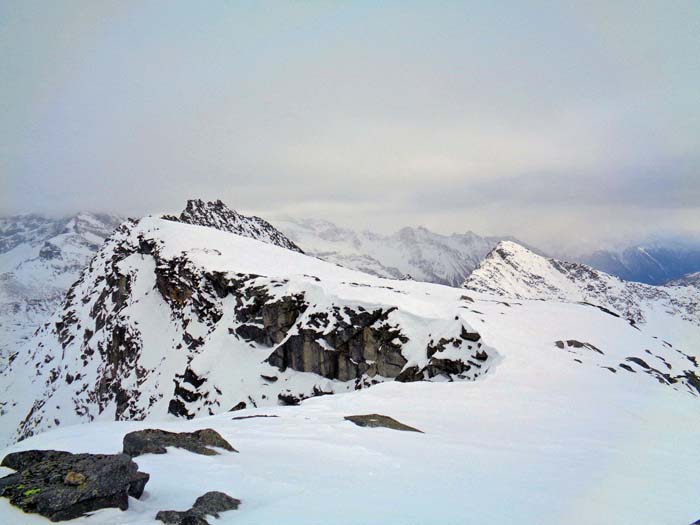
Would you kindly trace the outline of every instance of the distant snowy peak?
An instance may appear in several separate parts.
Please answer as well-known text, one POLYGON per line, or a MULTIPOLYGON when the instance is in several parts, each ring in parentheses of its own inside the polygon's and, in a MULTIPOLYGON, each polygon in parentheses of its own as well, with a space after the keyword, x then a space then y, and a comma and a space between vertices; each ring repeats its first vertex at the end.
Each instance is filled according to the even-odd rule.
POLYGON ((86 237, 91 236, 103 239, 110 234, 113 229, 123 219, 114 215, 82 212, 72 216, 57 218, 34 214, 25 214, 0 218, 0 254, 6 253, 20 245, 37 246, 49 241, 53 240, 59 236, 74 235, 86 237))
POLYGON ((210 227, 223 231, 240 235, 258 240, 284 248, 303 253, 301 249, 286 236, 265 220, 255 216, 247 217, 231 209, 220 200, 206 202, 200 199, 192 199, 187 201, 186 209, 177 217, 169 215, 163 216, 164 219, 195 225, 210 227))
POLYGON ((359 232, 338 226, 328 221, 315 219, 299 219, 284 217, 272 221, 275 225, 309 254, 335 264, 385 278, 403 279, 409 276, 414 280, 454 286, 459 286, 484 258, 503 238, 480 236, 471 232, 462 234, 442 235, 421 227, 406 227, 389 236, 369 231, 359 232))
POLYGON ((491 293, 514 299, 528 299, 591 303, 610 310, 635 322, 644 322, 651 311, 660 308, 700 325, 700 290, 691 286, 661 287, 632 282, 627 282, 583 264, 561 261, 541 256, 514 242, 506 241, 498 244, 464 283, 465 288, 481 292, 491 293))

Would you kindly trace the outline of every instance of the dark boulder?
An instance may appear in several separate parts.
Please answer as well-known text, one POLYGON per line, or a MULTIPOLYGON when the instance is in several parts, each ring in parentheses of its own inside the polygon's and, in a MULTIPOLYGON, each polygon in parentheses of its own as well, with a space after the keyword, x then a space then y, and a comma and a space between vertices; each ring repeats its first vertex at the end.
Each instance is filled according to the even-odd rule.
POLYGON ((160 511, 156 514, 156 519, 170 525, 209 525, 205 517, 208 514, 218 519, 220 512, 237 509, 241 503, 241 501, 222 492, 213 491, 206 493, 198 498, 190 509, 186 511, 176 511, 172 510, 160 511))
POLYGON ((403 431, 409 431, 423 433, 422 431, 413 427, 403 424, 392 418, 384 415, 376 414, 370 414, 366 415, 355 415, 347 416, 343 419, 350 421, 358 426, 365 427, 376 428, 380 427, 403 431))
POLYGON ((158 429, 146 429, 126 434, 123 439, 123 453, 133 457, 148 453, 163 454, 167 452, 166 447, 175 447, 182 448, 191 452, 204 455, 218 455, 217 451, 209 447, 216 447, 233 452, 237 452, 219 433, 212 429, 204 429, 189 433, 185 432, 181 433, 170 432, 158 429))
POLYGON ((150 476, 138 470, 138 465, 126 454, 107 455, 103 454, 73 454, 69 452, 50 450, 31 450, 7 455, 0 465, 18 471, 0 479, 0 495, 9 499, 10 503, 29 513, 37 513, 53 521, 70 520, 102 508, 118 508, 125 511, 128 507, 128 496, 140 497, 150 476))

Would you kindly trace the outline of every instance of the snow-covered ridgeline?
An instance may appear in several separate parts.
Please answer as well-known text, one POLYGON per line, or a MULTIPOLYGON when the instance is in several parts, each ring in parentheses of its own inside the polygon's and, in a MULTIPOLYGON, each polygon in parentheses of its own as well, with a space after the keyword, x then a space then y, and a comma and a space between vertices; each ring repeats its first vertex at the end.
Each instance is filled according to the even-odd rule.
POLYGON ((627 282, 582 264, 555 260, 541 256, 514 242, 504 241, 494 249, 464 283, 465 288, 516 299, 529 299, 592 303, 608 309, 636 323, 650 322, 655 323, 657 318, 678 317, 700 326, 700 289, 687 283, 677 283, 673 286, 653 286, 635 282, 627 282))

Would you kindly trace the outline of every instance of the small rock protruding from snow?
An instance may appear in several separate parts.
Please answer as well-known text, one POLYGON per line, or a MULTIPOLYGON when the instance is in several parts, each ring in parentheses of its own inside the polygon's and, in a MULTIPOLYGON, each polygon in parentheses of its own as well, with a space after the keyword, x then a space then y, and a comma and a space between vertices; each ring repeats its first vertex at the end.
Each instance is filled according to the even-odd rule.
POLYGON ((156 514, 156 519, 168 525, 210 525, 205 516, 209 515, 218 518, 221 512, 238 509, 242 501, 232 497, 225 493, 217 491, 210 491, 199 497, 191 508, 186 511, 176 511, 172 510, 160 511, 156 514))
POLYGON ((387 428, 395 430, 423 433, 422 431, 416 428, 403 424, 391 417, 379 414, 368 414, 366 415, 356 415, 346 416, 344 419, 353 423, 358 426, 373 428, 387 428))
POLYGON ((237 452, 219 433, 212 429, 203 429, 192 432, 175 433, 157 429, 146 429, 126 434, 123 439, 123 453, 133 457, 148 453, 157 454, 163 454, 167 452, 166 446, 181 448, 197 454, 206 455, 219 455, 213 447, 221 448, 228 451, 237 452))

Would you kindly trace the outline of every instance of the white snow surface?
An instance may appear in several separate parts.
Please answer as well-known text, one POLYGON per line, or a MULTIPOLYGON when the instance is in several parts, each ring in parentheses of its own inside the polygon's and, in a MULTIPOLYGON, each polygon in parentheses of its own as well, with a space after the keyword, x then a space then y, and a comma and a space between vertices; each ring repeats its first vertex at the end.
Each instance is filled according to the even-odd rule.
MULTIPOLYGON (((579 363, 550 343, 569 336, 587 340, 606 352, 605 361, 613 364, 635 349, 650 346, 655 353, 669 348, 614 317, 584 305, 524 301, 510 306, 480 297, 464 315, 502 355, 502 362, 489 374, 474 382, 434 383, 384 383, 365 390, 311 399, 296 407, 265 407, 186 421, 104 422, 61 428, 28 439, 0 453, 36 448, 50 448, 77 452, 114 453, 120 451, 123 434, 136 429, 156 427, 174 431, 215 428, 241 452, 206 457, 171 448, 167 454, 136 457, 140 469, 152 474, 143 499, 131 499, 129 511, 102 510, 73 524, 151 524, 158 509, 187 509, 200 494, 218 489, 243 500, 240 510, 223 513, 211 523, 316 525, 520 523, 524 525, 687 524, 700 517, 695 480, 700 472, 698 398, 647 379, 642 372, 610 371, 600 368, 597 353, 582 349, 579 363), (343 419, 346 415, 380 413, 422 430, 424 434, 358 427, 343 419), (259 414, 279 417, 237 420, 231 418, 259 414)), ((45 524, 44 518, 23 514, 0 498, 0 516, 6 524, 45 524)))

